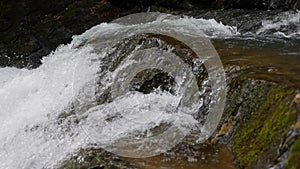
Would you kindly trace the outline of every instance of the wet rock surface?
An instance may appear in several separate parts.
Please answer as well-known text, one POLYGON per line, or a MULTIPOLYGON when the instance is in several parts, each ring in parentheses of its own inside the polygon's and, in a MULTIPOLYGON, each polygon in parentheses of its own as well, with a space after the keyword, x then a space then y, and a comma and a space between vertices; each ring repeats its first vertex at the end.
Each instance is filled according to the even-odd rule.
POLYGON ((101 149, 89 149, 81 150, 70 159, 66 159, 59 168, 71 168, 80 166, 83 168, 101 167, 106 168, 152 168, 164 166, 169 169, 172 164, 170 161, 175 160, 178 164, 172 168, 180 167, 201 168, 216 166, 222 163, 222 168, 230 168, 234 166, 237 168, 268 168, 272 167, 277 168, 297 168, 299 155, 298 151, 300 131, 297 127, 296 120, 300 110, 293 107, 291 107, 292 97, 295 91, 293 88, 286 87, 270 82, 261 80, 240 78, 231 81, 227 104, 223 118, 217 131, 214 138, 212 137, 209 142, 202 144, 196 144, 192 136, 188 136, 184 141, 166 153, 159 156, 143 160, 133 160, 123 157, 119 157, 101 149), (228 146, 232 148, 234 159, 234 164, 230 155, 222 153, 223 149, 219 146, 228 146), (223 164, 225 158, 230 165, 223 164), (224 125, 231 128, 229 130, 224 129, 224 125))
MULTIPOLYGON (((296 168, 300 165, 298 161, 299 155, 298 151, 300 131, 298 118, 300 111, 298 102, 299 88, 297 77, 295 79, 288 72, 290 71, 295 73, 295 69, 291 70, 285 70, 282 68, 278 71, 275 70, 281 66, 281 62, 276 62, 277 56, 264 50, 260 52, 255 49, 257 53, 250 53, 251 49, 238 50, 237 46, 229 48, 224 43, 214 42, 224 64, 227 76, 228 90, 226 107, 220 124, 214 135, 205 144, 197 144, 195 141, 197 137, 197 133, 193 133, 187 137, 184 141, 165 154, 145 160, 133 160, 116 156, 119 160, 117 164, 123 167, 127 166, 141 168, 152 168, 164 166, 167 168, 202 168, 212 167, 233 168, 255 168, 259 169, 264 168, 296 168), (230 150, 225 153, 220 153, 224 150, 220 146, 230 147, 230 150), (285 80, 275 78, 278 73, 286 77, 285 80), (236 57, 232 56, 233 51, 236 56, 242 55, 243 58, 236 57), (269 62, 267 58, 271 58, 274 62, 269 62), (269 71, 270 65, 275 71, 269 71), (220 159, 226 159, 228 163, 225 163, 220 159), (257 57, 263 53, 263 58, 257 57)), ((74 157, 63 162, 63 167, 75 166, 84 164, 86 168, 91 167, 101 167, 107 162, 104 160, 100 160, 96 162, 90 162, 87 160, 80 161, 75 159, 85 159, 86 155, 75 155, 74 157)), ((110 153, 102 150, 88 149, 86 151, 92 154, 95 153, 103 152, 100 159, 104 159, 110 153)), ((139 78, 143 81, 153 77, 146 72, 141 72, 143 76, 137 77, 136 81, 139 83, 139 78)), ((163 83, 160 81, 151 81, 150 85, 145 85, 144 90, 152 90, 155 83, 163 83)), ((147 34, 139 38, 145 40, 153 38, 147 34)), ((135 45, 139 40, 131 42, 135 45)), ((292 62, 299 63, 299 59, 292 62)))
POLYGON ((235 50, 236 54, 243 53, 243 59, 241 58, 236 61, 237 57, 230 57, 231 54, 227 55, 220 46, 218 52, 223 58, 222 60, 225 66, 227 76, 229 84, 228 98, 222 122, 212 141, 222 144, 227 144, 231 145, 235 158, 236 168, 296 168, 300 164, 295 161, 295 158, 298 158, 297 153, 292 153, 291 147, 299 137, 299 133, 298 122, 300 109, 296 102, 299 88, 297 80, 291 80, 291 83, 280 80, 275 80, 278 72, 285 74, 283 69, 274 72, 268 71, 268 64, 272 64, 275 67, 281 67, 275 62, 277 56, 271 53, 273 62, 266 61, 269 57, 265 48, 262 53, 258 51, 251 53, 251 49, 247 49, 243 52, 235 50), (222 131, 223 127, 231 124, 231 130, 222 131), (259 54, 263 54, 265 61, 259 59, 259 54), (290 158, 294 159, 288 162, 290 158), (252 54, 254 58, 250 57, 252 54))
MULTIPOLYGON (((184 159, 194 160, 211 166, 223 163, 217 160, 224 158, 232 158, 228 154, 224 156, 217 151, 223 151, 217 148, 224 145, 231 147, 235 160, 235 166, 238 168, 267 168, 271 167, 278 168, 296 168, 299 164, 297 160, 299 157, 298 148, 300 132, 299 127, 296 122, 299 109, 293 105, 293 97, 295 93, 295 89, 267 81, 240 77, 230 80, 227 105, 221 123, 215 135, 211 138, 209 142, 202 144, 196 144, 192 136, 188 136, 182 143, 163 155, 152 158, 157 162, 151 162, 151 159, 145 160, 148 162, 140 162, 144 160, 132 160, 114 155, 101 149, 92 149, 80 150, 77 155, 63 162, 61 168, 71 168, 75 166, 85 166, 82 168, 97 167, 104 167, 108 168, 113 167, 122 168, 126 167, 133 168, 144 168, 157 166, 168 165, 166 169, 172 165, 166 162, 174 158, 178 160, 183 160, 177 164, 184 167, 197 165, 191 161, 186 163, 184 159), (110 163, 106 162, 110 159, 110 163), (215 155, 208 155, 211 153, 215 155)), ((204 165, 197 164, 200 168, 204 165)), ((221 167, 227 168, 227 165, 221 167)))
POLYGON ((119 8, 115 7, 105 0, 101 1, 96 1, 92 0, 86 1, 72 1, 68 0, 60 1, 31 1, 2 1, 0 5, 1 10, 0 17, 0 54, 1 52, 0 66, 9 66, 35 68, 41 64, 40 59, 44 56, 48 54, 59 45, 69 43, 73 35, 80 34, 91 27, 102 22, 108 22, 120 16, 121 12, 119 8))
POLYGON ((76 168, 81 169, 139 169, 136 167, 132 166, 124 159, 106 151, 102 149, 88 148, 90 149, 82 149, 77 152, 77 154, 72 157, 72 158, 65 161, 57 168, 60 169, 72 169, 76 168))

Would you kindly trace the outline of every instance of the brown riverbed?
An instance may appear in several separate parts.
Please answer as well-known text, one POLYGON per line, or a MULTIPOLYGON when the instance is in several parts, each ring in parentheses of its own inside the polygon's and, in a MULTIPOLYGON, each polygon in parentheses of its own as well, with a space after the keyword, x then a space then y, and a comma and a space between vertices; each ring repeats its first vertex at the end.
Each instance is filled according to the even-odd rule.
MULTIPOLYGON (((247 44, 240 45, 235 43, 217 42, 213 42, 214 45, 218 52, 223 64, 225 67, 234 66, 234 67, 238 66, 238 70, 236 70, 240 76, 271 81, 285 85, 293 87, 300 88, 300 46, 294 45, 288 46, 290 45, 282 43, 265 46, 261 46, 258 44, 264 42, 258 42, 253 46, 247 46, 247 44)), ((227 69, 227 74, 231 70, 227 69)))
POLYGON ((201 145, 197 145, 191 149, 182 150, 178 152, 174 152, 172 151, 166 154, 148 158, 136 159, 128 159, 131 165, 138 168, 151 169, 235 169, 233 162, 233 158, 232 154, 230 150, 226 145, 221 145, 203 144, 201 145))

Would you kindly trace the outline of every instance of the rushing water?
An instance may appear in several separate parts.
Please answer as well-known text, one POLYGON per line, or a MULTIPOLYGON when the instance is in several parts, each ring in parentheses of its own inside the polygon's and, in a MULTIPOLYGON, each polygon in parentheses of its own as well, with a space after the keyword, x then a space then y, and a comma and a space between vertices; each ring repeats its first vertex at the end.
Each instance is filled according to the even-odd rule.
MULTIPOLYGON (((186 113, 170 113, 180 104, 180 100, 183 96, 180 86, 175 84, 174 93, 158 89, 146 96, 138 92, 123 93, 122 87, 113 87, 127 79, 122 77, 122 72, 135 69, 125 64, 115 69, 118 71, 102 71, 107 63, 105 59, 108 55, 113 56, 114 51, 119 50, 118 46, 111 47, 104 38, 123 30, 129 26, 116 23, 103 23, 92 28, 83 34, 75 37, 70 44, 60 46, 48 56, 43 59, 43 63, 39 68, 31 70, 8 67, 0 69, 0 167, 9 169, 20 168, 54 168, 63 160, 67 159, 77 152, 79 148, 92 147, 97 139, 97 146, 104 147, 131 133, 138 131, 148 131, 155 126, 160 126, 161 122, 167 125, 171 123, 177 125, 180 131, 185 135, 190 133, 190 129, 201 130, 202 125, 192 112, 196 112, 206 103, 198 97, 199 105, 195 105, 186 113), (102 91, 101 97, 106 98, 105 91, 110 88, 119 89, 112 92, 112 98, 117 98, 114 102, 99 99, 95 93, 102 91), (126 118, 120 119, 118 113, 125 109, 134 110, 132 114, 125 114, 126 118), (149 114, 149 110, 154 110, 160 114, 149 114), (100 34, 103 39, 96 39, 100 34), (143 112, 139 116, 136 111, 143 112), (159 105, 154 108, 150 105, 159 105), (118 94, 124 94, 120 98, 118 94), (100 102, 101 106, 95 106, 100 102), (94 87, 97 83, 98 87, 94 87)), ((256 34, 240 34, 235 27, 224 25, 213 20, 186 18, 167 20, 177 27, 187 26, 192 27, 196 25, 206 37, 213 38, 213 44, 219 53, 224 64, 238 66, 245 69, 248 75, 283 83, 289 83, 299 88, 300 60, 299 46, 300 26, 300 14, 297 12, 289 15, 285 14, 273 20, 266 20, 256 34)), ((233 168, 231 155, 226 148, 215 148, 216 152, 211 152, 202 147, 194 151, 201 151, 206 153, 187 157, 183 154, 178 156, 183 162, 178 164, 178 168, 194 168, 208 158, 207 163, 203 164, 203 168, 218 168, 223 164, 229 168, 233 168), (206 154, 217 154, 211 156, 206 154)), ((158 156, 146 161, 138 160, 131 160, 135 165, 150 168, 155 168, 161 166, 166 167, 172 163, 172 153, 170 153, 171 158, 170 162, 158 162, 164 161, 165 157, 158 156)), ((185 75, 180 77, 188 77, 181 79, 175 78, 177 84, 194 85, 192 70, 182 63, 181 67, 183 71, 177 70, 185 75)), ((162 50, 155 48, 153 57, 148 59, 158 59, 157 55, 169 56, 173 60, 177 58, 168 50, 162 50)), ((116 38, 115 42, 128 42, 116 38)), ((158 18, 155 22, 161 22, 161 18, 158 18)), ((188 33, 189 29, 181 31, 188 33)), ((143 28, 143 24, 137 27, 143 28)), ((131 80, 125 83, 130 84, 131 80)), ((146 134, 142 132, 137 134, 146 134)))

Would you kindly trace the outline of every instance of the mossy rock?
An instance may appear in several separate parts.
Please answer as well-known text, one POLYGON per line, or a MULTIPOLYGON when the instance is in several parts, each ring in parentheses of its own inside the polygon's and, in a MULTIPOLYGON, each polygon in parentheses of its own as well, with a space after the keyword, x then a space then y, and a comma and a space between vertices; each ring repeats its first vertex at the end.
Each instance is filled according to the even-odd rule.
POLYGON ((298 138, 292 146, 291 149, 290 155, 288 159, 288 162, 287 169, 299 169, 300 167, 300 138, 298 138))
MULTIPOLYGON (((213 136, 217 136, 211 139, 215 140, 222 144, 229 144, 233 138, 234 134, 239 130, 240 125, 250 120, 252 116, 252 112, 257 112, 261 104, 267 99, 267 95, 270 91, 276 84, 263 80, 250 79, 242 78, 234 78, 236 79, 231 79, 231 83, 229 83, 229 90, 227 93, 227 98, 225 107, 223 115, 220 123, 217 130, 213 136), (220 135, 221 129, 222 131, 222 126, 231 120, 233 120, 233 124, 232 129, 224 134, 220 135)), ((234 76, 235 75, 229 75, 234 76)))
POLYGON ((239 167, 240 168, 250 169, 251 168, 265 168, 269 165, 273 164, 279 154, 278 155, 278 150, 280 146, 281 141, 286 135, 290 129, 290 127, 296 120, 297 112, 291 105, 295 91, 294 89, 285 88, 280 86, 276 86, 271 88, 267 95, 267 99, 260 105, 258 110, 251 113, 249 119, 240 125, 233 137, 233 147, 239 167))

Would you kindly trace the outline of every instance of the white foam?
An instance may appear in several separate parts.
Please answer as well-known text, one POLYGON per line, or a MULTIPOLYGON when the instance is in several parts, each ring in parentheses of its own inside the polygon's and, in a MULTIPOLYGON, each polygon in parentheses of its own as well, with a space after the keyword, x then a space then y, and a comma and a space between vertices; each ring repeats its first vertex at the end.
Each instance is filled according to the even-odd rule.
MULTIPOLYGON (((55 119, 69 104, 73 97, 73 91, 72 86, 74 69, 77 62, 84 63, 83 61, 92 55, 87 48, 77 49, 71 49, 71 45, 67 45, 59 48, 55 52, 44 59, 43 64, 39 68, 32 70, 28 70, 12 68, 1 68, 0 70, 2 79, 1 83, 0 94, 1 99, 0 102, 1 107, 0 112, 0 168, 41 168, 53 165, 67 153, 74 151, 74 145, 67 146, 67 140, 55 138, 58 135, 63 134, 51 121, 55 119), (50 127, 54 128, 52 132, 47 133, 43 130, 50 127), (35 126, 38 126, 38 130, 28 131, 35 126), (60 147, 62 143, 64 146, 60 147)), ((91 66, 86 66, 85 74, 91 70, 91 66)), ((84 81, 88 79, 81 79, 84 81)))
POLYGON ((271 31, 274 36, 282 37, 287 38, 299 38, 300 34, 300 11, 287 11, 289 12, 285 12, 281 13, 276 17, 270 20, 263 20, 262 23, 262 27, 258 30, 257 30, 256 34, 261 35, 266 35, 270 34, 269 31, 271 31))

